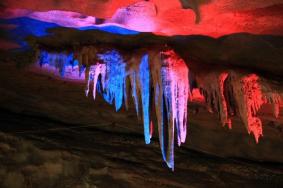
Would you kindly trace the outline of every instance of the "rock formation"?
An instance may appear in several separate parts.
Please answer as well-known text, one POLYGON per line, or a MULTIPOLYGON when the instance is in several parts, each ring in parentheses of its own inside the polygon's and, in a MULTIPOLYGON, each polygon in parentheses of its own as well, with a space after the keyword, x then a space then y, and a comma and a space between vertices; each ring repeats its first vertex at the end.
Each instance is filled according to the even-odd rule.
POLYGON ((122 107, 123 102, 127 108, 129 97, 132 95, 138 117, 142 117, 144 126, 144 133, 145 143, 149 145, 152 135, 154 118, 151 107, 155 107, 155 116, 157 120, 160 146, 163 158, 166 162, 169 168, 174 169, 174 136, 177 135, 177 142, 179 146, 185 142, 187 133, 187 109, 189 101, 193 101, 195 97, 203 98, 209 112, 218 114, 222 126, 227 125, 231 130, 233 116, 239 116, 246 127, 249 134, 253 134, 257 143, 263 134, 263 128, 261 120, 257 114, 263 104, 273 104, 274 116, 278 118, 281 101, 281 93, 275 89, 267 82, 255 74, 247 73, 231 70, 205 72, 195 72, 194 76, 190 76, 189 68, 185 62, 174 50, 169 47, 165 46, 161 48, 143 49, 136 49, 133 54, 127 55, 115 49, 102 49, 92 46, 85 46, 75 52, 65 52, 61 53, 42 50, 38 53, 37 64, 45 70, 50 71, 57 76, 60 75, 67 79, 74 79, 87 82, 86 91, 87 97, 91 89, 95 100, 97 92, 101 94, 105 100, 110 104, 114 104, 117 112, 122 107), (196 82, 196 87, 189 86, 191 82, 196 82), (190 91, 200 91, 197 96, 190 91))

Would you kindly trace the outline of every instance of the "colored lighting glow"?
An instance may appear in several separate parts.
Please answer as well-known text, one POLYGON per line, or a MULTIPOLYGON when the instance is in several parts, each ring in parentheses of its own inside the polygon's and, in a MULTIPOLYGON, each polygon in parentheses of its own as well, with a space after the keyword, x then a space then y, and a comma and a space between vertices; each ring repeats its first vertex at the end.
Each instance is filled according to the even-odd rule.
MULTIPOLYGON (((0 26, 9 24, 10 25, 14 25, 15 27, 6 31, 8 34, 8 40, 11 41, 15 42, 21 46, 27 49, 28 45, 25 41, 27 36, 34 36, 41 37, 49 35, 48 29, 55 28, 63 27, 62 25, 63 25, 71 24, 67 26, 70 27, 74 27, 72 22, 68 20, 63 20, 67 23, 60 23, 61 25, 57 24, 57 23, 48 22, 34 19, 35 18, 23 17, 18 17, 20 18, 4 19, 0 19, 0 26), (68 23, 71 22, 72 24, 68 23)), ((124 28, 120 25, 116 24, 92 25, 85 26, 85 25, 77 23, 75 29, 84 31, 87 30, 99 30, 111 33, 119 34, 124 35, 135 35, 139 33, 139 32, 124 28), (82 25, 84 26, 78 27, 77 25, 82 25)))
MULTIPOLYGON (((138 107, 141 102, 144 128, 145 143, 149 145, 153 130, 153 126, 149 111, 151 83, 150 78, 152 73, 151 69, 157 70, 160 69, 160 71, 156 71, 154 77, 159 79, 160 85, 155 90, 156 107, 157 111, 162 113, 157 113, 162 153, 164 159, 169 167, 174 169, 174 128, 176 125, 178 142, 179 145, 185 141, 187 121, 187 105, 189 90, 188 73, 188 69, 185 63, 172 51, 161 52, 163 60, 159 59, 159 63, 149 62, 150 56, 151 55, 147 54, 137 57, 133 67, 127 70, 127 65, 120 53, 116 50, 112 50, 96 55, 103 63, 96 63, 85 69, 84 73, 87 79, 86 95, 88 95, 91 83, 93 83, 93 96, 95 100, 96 91, 101 82, 102 88, 99 88, 105 100, 110 104, 115 104, 116 112, 122 107, 123 99, 127 105, 126 78, 130 77, 132 85, 132 93, 138 114, 138 107), (164 116, 163 112, 168 114, 164 116)), ((84 58, 79 58, 81 63, 74 59, 73 53, 68 55, 61 53, 56 54, 43 51, 39 52, 38 63, 43 69, 54 74, 60 75, 65 78, 69 78, 74 75, 74 79, 84 79, 83 74, 80 74, 78 64, 88 64, 91 60, 85 52, 87 51, 92 53, 93 48, 88 49, 84 48, 82 54, 84 58), (74 72, 72 75, 70 70, 74 72), (75 65, 76 69, 73 69, 75 65)))
POLYGON ((253 133, 254 136, 257 143, 258 143, 260 135, 261 136, 263 136, 263 131, 261 119, 257 117, 257 113, 264 102, 262 93, 261 88, 258 81, 259 81, 259 77, 255 74, 251 74, 240 78, 236 75, 231 75, 236 77, 233 80, 233 87, 237 104, 239 107, 239 114, 242 119, 243 122, 247 129, 249 134, 253 133))
POLYGON ((53 76, 57 76, 64 77, 65 79, 82 81, 85 80, 85 72, 83 67, 79 67, 79 63, 78 60, 74 59, 74 57, 72 53, 71 54, 59 53, 52 53, 45 51, 40 51, 38 60, 37 65, 49 73, 55 75, 53 76))
POLYGON ((119 53, 117 51, 113 50, 114 51, 110 51, 103 54, 98 54, 98 57, 105 62, 106 69, 105 78, 103 78, 104 82, 103 85, 105 85, 104 91, 103 92, 103 96, 106 101, 110 104, 112 104, 114 100, 115 102, 116 111, 117 111, 122 107, 124 90, 125 89, 126 69, 126 65, 123 59, 119 53))
POLYGON ((223 126, 227 125, 232 129, 232 117, 236 111, 249 132, 253 134, 257 143, 263 134, 263 126, 261 120, 257 114, 263 104, 272 104, 274 107, 274 116, 278 117, 283 95, 274 90, 272 90, 268 83, 264 81, 254 74, 247 74, 231 71, 219 72, 215 71, 208 74, 204 74, 196 75, 196 81, 199 88, 193 88, 191 94, 189 70, 185 62, 172 50, 153 50, 146 53, 144 50, 138 51, 126 62, 122 55, 116 50, 112 50, 97 54, 95 48, 91 46, 82 47, 80 51, 68 54, 64 53, 52 53, 42 50, 39 54, 37 65, 41 67, 53 75, 75 80, 86 80, 87 84, 86 93, 88 96, 90 88, 93 83, 93 98, 95 99, 97 90, 109 104, 114 104, 117 111, 121 108, 124 102, 127 107, 128 101, 127 91, 131 88, 131 92, 138 115, 142 114, 143 118, 145 143, 149 145, 153 130, 152 118, 150 115, 150 98, 155 104, 155 108, 157 121, 160 146, 163 159, 169 168, 174 169, 174 136, 176 132, 178 146, 185 142, 187 133, 187 110, 188 100, 193 100, 200 102, 206 102, 209 112, 215 112, 219 115, 219 119, 223 126), (127 78, 129 78, 132 86, 128 87, 126 83, 127 78), (93 62, 96 56, 99 60, 97 63, 93 62), (142 112, 138 111, 140 105, 142 108, 142 112), (151 89, 155 89, 151 97, 151 89), (84 69, 79 68, 86 66, 84 69))
MULTIPOLYGON (((194 11, 190 9, 183 9, 179 0, 168 1, 165 3, 161 0, 142 1, 138 2, 130 0, 126 0, 117 2, 111 1, 102 6, 108 10, 103 11, 95 9, 86 11, 81 4, 69 9, 71 11, 61 11, 67 9, 53 6, 45 9, 50 11, 36 11, 39 7, 33 7, 35 3, 23 3, 30 0, 26 0, 21 3, 12 1, 6 2, 11 8, 1 13, 0 17, 7 18, 1 20, 0 23, 13 24, 19 26, 10 33, 12 39, 16 39, 21 45, 25 45, 23 41, 26 35, 43 36, 47 34, 46 29, 57 27, 69 27, 84 30, 98 29, 108 32, 127 35, 132 34, 137 34, 140 32, 152 32, 158 35, 164 35, 168 36, 177 35, 204 35, 214 37, 219 37, 231 34, 244 32, 254 34, 283 35, 283 6, 280 0, 268 1, 249 2, 241 0, 229 0, 207 1, 190 1, 182 0, 186 7, 191 7, 194 11), (197 25, 195 21, 199 11, 200 21, 197 25), (28 9, 13 9, 12 7, 24 8, 28 9)), ((78 2, 72 2, 72 6, 78 2)))
MULTIPOLYGON (((249 134, 253 134, 257 143, 263 134, 263 125, 257 114, 263 104, 268 103, 273 104, 275 117, 279 116, 281 100, 281 96, 275 92, 267 95, 261 91, 263 87, 259 77, 255 74, 247 75, 231 72, 221 72, 201 76, 198 80, 199 88, 195 89, 190 94, 189 70, 184 61, 172 50, 157 52, 153 54, 149 52, 142 55, 137 55, 133 65, 129 68, 122 55, 117 50, 112 50, 99 54, 95 54, 104 63, 98 62, 93 65, 89 53, 77 58, 73 53, 52 53, 42 50, 39 55, 38 65, 51 74, 73 80, 87 81, 86 95, 89 94, 91 83, 93 83, 93 98, 95 99, 97 90, 109 104, 114 104, 117 112, 122 106, 124 101, 127 106, 127 91, 126 80, 129 76, 131 83, 132 95, 138 115, 142 114, 144 127, 144 137, 146 145, 150 143, 153 130, 153 124, 150 115, 150 98, 154 98, 162 157, 170 169, 174 169, 174 135, 176 130, 178 146, 185 142, 187 133, 187 107, 188 99, 206 101, 209 112, 217 112, 222 125, 232 128, 232 112, 237 111, 249 134), (154 91, 154 96, 150 96, 152 87, 154 91), (231 96, 226 97, 227 89, 231 96), (143 108, 139 113, 139 106, 143 108), (235 101, 235 107, 231 103, 235 101)), ((144 1, 128 5, 125 0, 118 11, 116 5, 111 18, 107 18, 103 23, 98 25, 96 17, 83 15, 75 12, 54 10, 43 12, 23 10, 15 11, 14 18, 0 20, 2 24, 11 24, 17 26, 9 30, 10 39, 14 39, 26 48, 25 38, 30 35, 40 37, 49 35, 47 30, 51 28, 68 27, 80 30, 91 30, 96 29, 117 34, 130 35, 142 32, 153 32, 160 35, 205 35, 216 37, 241 32, 247 32, 255 34, 271 34, 282 35, 283 22, 282 5, 275 6, 271 4, 250 8, 237 8, 224 9, 235 0, 220 0, 215 3, 208 3, 196 8, 201 12, 200 23, 195 25, 196 16, 194 11, 181 9, 179 1, 169 1, 165 3, 160 0, 144 1)), ((246 1, 247 5, 252 6, 246 1)))
POLYGON ((139 67, 138 78, 139 76, 138 82, 140 90, 141 100, 143 112, 144 133, 145 137, 145 143, 148 144, 150 143, 151 134, 150 131, 150 123, 149 110, 150 90, 150 74, 149 59, 148 55, 144 55, 141 60, 139 67))
POLYGON ((164 132, 168 132, 168 138, 167 149, 163 148, 162 151, 164 156, 166 156, 166 160, 167 164, 170 168, 174 169, 174 130, 176 126, 178 146, 185 142, 187 131, 187 107, 188 99, 190 94, 189 79, 188 81, 189 73, 188 68, 185 63, 173 50, 169 50, 161 53, 162 64, 161 71, 161 76, 162 88, 160 93, 159 91, 159 97, 163 97, 162 103, 165 109, 166 107, 167 117, 161 122, 166 123, 161 125, 163 131, 164 131, 163 135, 167 133, 164 132), (168 127, 164 126, 167 124, 168 127), (168 131, 165 130, 167 127, 168 131), (164 122, 167 121, 167 123, 164 122))
POLYGON ((9 40, 15 41, 23 47, 27 47, 27 42, 26 44, 25 39, 26 37, 31 35, 35 36, 40 37, 48 35, 48 34, 47 30, 51 28, 59 27, 57 24, 51 23, 42 22, 40 21, 24 17, 20 17, 22 18, 8 19, 0 19, 0 24, 11 24, 17 26, 14 28, 6 32, 9 32, 9 40))

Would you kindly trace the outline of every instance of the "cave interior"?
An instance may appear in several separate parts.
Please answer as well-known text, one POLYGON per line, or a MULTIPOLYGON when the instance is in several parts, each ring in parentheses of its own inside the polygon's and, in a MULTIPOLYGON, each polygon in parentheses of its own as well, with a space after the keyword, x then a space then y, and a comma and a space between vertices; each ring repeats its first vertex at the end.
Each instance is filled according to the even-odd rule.
POLYGON ((43 187, 189 187, 283 187, 283 20, 283 0, 262 1, 230 0, 46 0, 39 1, 29 0, 1 0, 0 5, 0 142, 0 187, 8 188, 43 187))

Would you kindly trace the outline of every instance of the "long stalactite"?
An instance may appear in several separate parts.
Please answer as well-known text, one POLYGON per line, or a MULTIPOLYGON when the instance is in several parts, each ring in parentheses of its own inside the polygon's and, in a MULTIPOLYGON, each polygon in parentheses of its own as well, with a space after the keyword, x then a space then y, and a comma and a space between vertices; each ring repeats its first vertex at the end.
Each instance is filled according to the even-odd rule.
POLYGON ((174 152, 175 134, 178 146, 185 142, 187 133, 187 126, 188 102, 193 100, 196 97, 203 99, 207 106, 208 111, 218 113, 220 122, 223 126, 227 125, 231 130, 233 117, 236 115, 241 119, 249 134, 253 134, 257 143, 263 134, 263 127, 262 122, 257 114, 263 104, 269 104, 273 105, 274 116, 278 118, 282 99, 282 94, 275 90, 256 74, 244 73, 229 70, 221 71, 212 71, 208 73, 201 74, 193 73, 197 76, 190 76, 189 65, 172 49, 165 47, 161 49, 149 50, 144 49, 138 50, 127 58, 120 51, 115 49, 99 51, 94 46, 85 46, 81 49, 74 52, 51 52, 44 50, 40 50, 38 54, 36 65, 56 76, 60 76, 67 79, 78 80, 86 82, 86 95, 88 96, 92 89, 93 100, 99 92, 106 102, 115 106, 117 112, 123 105, 128 106, 128 98, 132 95, 138 118, 143 119, 145 144, 150 144, 153 130, 153 119, 150 107, 155 106, 155 114, 157 121, 159 140, 162 156, 169 168, 174 169, 174 152), (189 79, 193 79, 197 84, 196 89, 189 85, 193 81, 189 79))

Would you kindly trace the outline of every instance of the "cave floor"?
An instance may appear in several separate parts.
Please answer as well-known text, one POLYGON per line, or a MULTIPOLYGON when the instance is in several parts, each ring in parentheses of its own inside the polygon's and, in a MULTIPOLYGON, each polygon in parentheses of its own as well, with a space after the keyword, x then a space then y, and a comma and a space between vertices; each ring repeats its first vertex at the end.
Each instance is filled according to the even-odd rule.
POLYGON ((113 108, 98 98, 95 105, 91 97, 82 100, 84 86, 77 83, 70 83, 63 81, 57 81, 43 75, 34 75, 18 70, 19 74, 15 73, 15 68, 10 65, 5 65, 5 71, 1 71, 1 77, 6 79, 1 81, 0 120, 0 187, 103 187, 218 187, 283 187, 283 165, 278 163, 265 163, 255 162, 233 158, 224 158, 193 150, 185 146, 175 147, 175 171, 171 171, 162 160, 157 137, 155 135, 150 146, 144 143, 142 127, 141 123, 137 123, 135 112, 131 108, 126 114, 124 108, 120 113, 115 113, 113 108), (50 82, 55 85, 46 85, 50 82), (64 95, 59 94, 62 90, 64 95))

